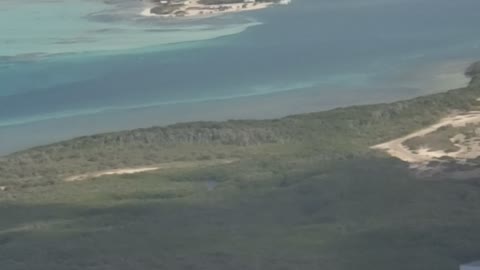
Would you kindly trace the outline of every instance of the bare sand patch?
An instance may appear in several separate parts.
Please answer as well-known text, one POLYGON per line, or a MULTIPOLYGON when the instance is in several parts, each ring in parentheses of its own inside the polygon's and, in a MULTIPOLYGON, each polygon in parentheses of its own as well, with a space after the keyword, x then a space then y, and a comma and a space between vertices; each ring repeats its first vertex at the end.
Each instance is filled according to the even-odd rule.
POLYGON ((412 138, 421 137, 436 131, 440 128, 449 126, 456 127, 464 127, 468 124, 480 124, 480 111, 469 111, 471 112, 451 115, 442 119, 440 122, 400 138, 387 142, 373 146, 371 148, 385 151, 392 156, 412 164, 427 163, 443 157, 449 157, 457 159, 472 159, 480 156, 480 147, 475 139, 475 138, 467 140, 459 134, 450 139, 455 145, 459 147, 459 151, 449 152, 439 150, 433 151, 427 148, 422 148, 414 151, 405 146, 405 141, 412 138))
POLYGON ((104 176, 113 175, 120 175, 133 174, 145 172, 161 170, 168 169, 172 169, 191 168, 208 166, 226 164, 233 163, 236 159, 220 159, 216 160, 196 161, 183 161, 163 163, 153 166, 136 167, 126 168, 120 168, 109 170, 100 171, 81 174, 70 176, 63 179, 68 182, 77 181, 87 180, 97 178, 104 176))

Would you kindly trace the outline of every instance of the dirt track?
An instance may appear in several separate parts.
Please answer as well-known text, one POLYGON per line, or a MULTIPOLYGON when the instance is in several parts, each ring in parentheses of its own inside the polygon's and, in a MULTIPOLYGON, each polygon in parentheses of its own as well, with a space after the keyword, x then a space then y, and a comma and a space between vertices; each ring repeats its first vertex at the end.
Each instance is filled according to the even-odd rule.
POLYGON ((220 159, 218 160, 196 161, 185 161, 175 162, 163 163, 153 166, 145 167, 127 168, 123 168, 101 171, 94 172, 66 177, 64 181, 70 182, 75 181, 79 181, 91 179, 109 175, 118 175, 133 174, 145 172, 165 169, 169 169, 190 168, 208 166, 224 164, 228 164, 237 161, 232 159, 220 159))
POLYGON ((437 158, 444 156, 456 157, 456 153, 447 153, 443 151, 431 151, 428 149, 421 149, 418 151, 414 152, 403 145, 405 141, 412 138, 424 136, 437 130, 438 128, 450 125, 454 127, 462 127, 468 124, 475 124, 480 123, 480 111, 471 111, 471 112, 449 116, 443 119, 438 123, 405 136, 394 140, 370 147, 373 149, 377 149, 385 151, 392 156, 413 164, 416 163, 425 163, 437 158))

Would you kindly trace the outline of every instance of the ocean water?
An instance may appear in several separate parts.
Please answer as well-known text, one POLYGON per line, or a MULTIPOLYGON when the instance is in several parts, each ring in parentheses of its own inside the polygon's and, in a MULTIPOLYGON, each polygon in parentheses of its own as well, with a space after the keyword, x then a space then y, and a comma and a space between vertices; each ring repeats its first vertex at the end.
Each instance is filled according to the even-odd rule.
POLYGON ((192 120, 219 120, 237 118, 267 118, 357 104, 398 100, 461 86, 468 83, 462 72, 469 63, 480 58, 480 31, 476 25, 480 2, 473 0, 296 0, 287 6, 278 6, 264 10, 199 20, 170 20, 139 16, 145 5, 138 1, 114 0, 107 3, 100 0, 0 0, 0 155, 36 145, 88 134, 192 120))

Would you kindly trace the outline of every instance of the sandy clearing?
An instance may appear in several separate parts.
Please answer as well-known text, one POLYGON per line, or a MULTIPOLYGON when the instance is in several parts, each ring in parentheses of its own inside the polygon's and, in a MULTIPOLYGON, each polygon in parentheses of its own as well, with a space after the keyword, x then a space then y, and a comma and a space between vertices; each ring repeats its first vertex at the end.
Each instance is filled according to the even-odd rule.
POLYGON ((79 181, 92 179, 110 175, 122 175, 133 174, 152 171, 167 169, 175 169, 188 168, 201 167, 233 163, 238 160, 232 159, 221 159, 219 160, 197 161, 184 161, 163 163, 153 166, 143 167, 127 168, 123 168, 101 171, 94 172, 82 174, 67 177, 63 180, 68 182, 79 181))
POLYGON ((463 127, 469 124, 476 124, 480 123, 480 111, 470 111, 472 112, 452 115, 444 118, 438 123, 405 136, 394 140, 373 146, 370 148, 382 150, 394 157, 410 163, 427 163, 437 158, 444 156, 457 157, 461 153, 465 153, 465 148, 460 145, 461 151, 453 153, 446 153, 443 151, 431 151, 427 149, 421 149, 415 152, 413 152, 403 145, 405 141, 412 138, 424 136, 437 130, 438 128, 450 125, 454 127, 463 127))
POLYGON ((115 175, 132 174, 150 171, 153 171, 159 169, 158 167, 140 167, 142 168, 138 168, 118 169, 112 170, 87 174, 77 175, 66 178, 65 181, 77 181, 84 180, 92 178, 97 178, 102 176, 111 175, 115 175))

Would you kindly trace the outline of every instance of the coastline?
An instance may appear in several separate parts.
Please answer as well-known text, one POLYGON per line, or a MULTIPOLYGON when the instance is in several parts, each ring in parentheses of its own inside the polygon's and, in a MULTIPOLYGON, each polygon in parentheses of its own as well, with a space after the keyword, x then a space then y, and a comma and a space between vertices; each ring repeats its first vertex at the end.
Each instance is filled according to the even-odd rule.
MULTIPOLYGON (((394 96, 390 91, 385 93, 356 91, 333 95, 319 94, 318 89, 314 87, 307 87, 301 89, 225 99, 207 100, 190 103, 179 103, 120 110, 109 110, 98 113, 83 115, 72 115, 65 117, 58 117, 0 127, 0 141, 10 142, 0 146, 0 157, 34 147, 83 136, 141 128, 199 121, 222 121, 234 119, 274 119, 297 114, 320 112, 342 107, 394 102, 432 94, 444 92, 451 89, 438 89, 435 91, 421 91, 417 93, 413 93, 399 89, 394 96), (32 141, 30 134, 36 133, 36 140, 32 141), (252 111, 250 105, 258 109, 252 111), (157 116, 152 118, 152 114, 157 116), (51 130, 55 131, 52 135, 51 130), (15 138, 14 142, 11 138, 15 138)), ((452 89, 464 87, 463 82, 470 79, 464 76, 464 80, 454 80, 462 85, 456 85, 452 89)), ((449 68, 455 74, 454 79, 465 71, 453 70, 449 68)))
MULTIPOLYGON (((157 170, 163 165, 170 167, 171 162, 229 160, 243 157, 241 151, 231 156, 225 155, 224 150, 249 147, 280 145, 297 142, 316 145, 320 141, 325 146, 339 143, 337 136, 352 142, 347 142, 357 154, 369 149, 371 145, 380 145, 386 141, 413 131, 413 136, 422 136, 443 126, 462 127, 469 123, 480 124, 478 106, 480 86, 475 79, 480 75, 480 71, 465 72, 472 80, 469 87, 390 103, 371 103, 365 106, 344 107, 322 112, 317 110, 312 113, 292 114, 286 117, 272 119, 256 120, 244 118, 238 121, 191 121, 187 123, 131 129, 80 137, 29 149, 0 158, 0 165, 6 188, 10 189, 10 179, 22 179, 22 181, 41 180, 48 176, 33 166, 30 173, 25 174, 24 165, 19 165, 18 160, 26 160, 32 165, 40 162, 57 175, 60 181, 86 180, 107 175, 129 174, 157 170), (191 152, 191 145, 198 146, 199 152, 191 152), (119 156, 112 163, 108 156, 119 156), (443 118, 452 112, 456 114, 451 118, 443 118), (290 133, 291 128, 300 132, 290 133), (440 121, 440 124, 428 125, 440 121), (325 130, 326 126, 333 133, 325 130)), ((445 171, 452 167, 463 174, 458 177, 467 177, 479 169, 470 170, 479 154, 478 139, 467 141, 465 136, 473 136, 461 130, 462 134, 454 136, 455 144, 459 146, 457 153, 450 152, 441 155, 452 157, 460 163, 445 162, 445 171), (462 158, 466 158, 473 163, 465 164, 462 158)), ((439 151, 450 148, 442 148, 433 152, 424 149, 431 146, 421 144, 421 149, 414 155, 427 153, 437 159, 439 151)), ((436 162, 432 167, 444 170, 436 162)), ((392 148, 399 146, 394 139, 392 148)), ((120 120, 131 122, 127 117, 120 120)), ((432 147, 441 147, 437 143, 432 147)))

